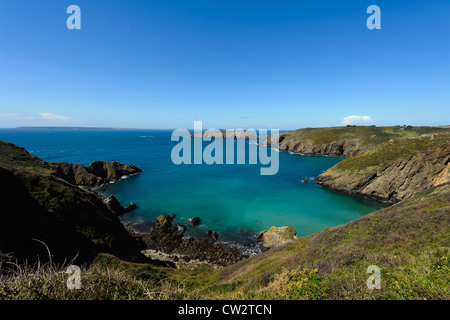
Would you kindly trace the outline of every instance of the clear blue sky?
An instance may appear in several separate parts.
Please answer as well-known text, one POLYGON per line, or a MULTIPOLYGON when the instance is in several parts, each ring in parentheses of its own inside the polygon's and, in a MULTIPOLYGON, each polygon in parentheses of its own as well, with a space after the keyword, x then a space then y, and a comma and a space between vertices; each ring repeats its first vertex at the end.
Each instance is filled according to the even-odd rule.
POLYGON ((321 0, 298 1, 194 0, 125 1, 109 0, 16 0, 2 2, 0 9, 0 127, 31 126, 97 126, 139 128, 192 128, 194 119, 203 120, 204 127, 233 128, 239 127, 292 129, 309 126, 331 126, 357 122, 358 117, 343 122, 347 116, 366 116, 366 123, 380 125, 410 124, 415 125, 437 125, 450 124, 450 0, 401 1, 357 0, 353 1, 321 0), (67 8, 71 3, 81 7, 81 30, 68 30, 66 26, 67 8), (370 30, 366 27, 367 7, 376 3, 381 9, 381 30, 370 30))

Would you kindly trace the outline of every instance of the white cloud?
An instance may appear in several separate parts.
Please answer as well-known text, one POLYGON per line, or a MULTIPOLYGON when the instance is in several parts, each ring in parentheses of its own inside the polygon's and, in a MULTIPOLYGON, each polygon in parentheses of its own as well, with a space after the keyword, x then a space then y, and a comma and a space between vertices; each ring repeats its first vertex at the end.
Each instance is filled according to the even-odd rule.
POLYGON ((356 123, 369 123, 374 121, 374 119, 369 116, 362 116, 356 115, 352 115, 343 118, 342 124, 345 125, 356 123))
POLYGON ((71 119, 70 118, 65 116, 58 115, 50 113, 39 113, 40 117, 40 119, 51 120, 67 121, 71 119))

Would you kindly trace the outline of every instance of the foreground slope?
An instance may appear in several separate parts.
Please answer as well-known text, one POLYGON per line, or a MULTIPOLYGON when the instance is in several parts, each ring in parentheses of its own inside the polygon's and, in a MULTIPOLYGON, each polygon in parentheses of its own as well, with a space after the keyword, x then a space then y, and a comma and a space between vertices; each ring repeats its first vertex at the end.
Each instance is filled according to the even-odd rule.
POLYGON ((100 255, 87 269, 83 269, 83 287, 79 290, 69 290, 66 286, 67 275, 60 269, 42 268, 34 272, 23 271, 10 274, 0 275, 0 299, 198 299, 450 299, 450 265, 449 261, 450 239, 449 221, 450 207, 450 186, 446 184, 415 196, 390 207, 365 216, 345 225, 325 230, 304 238, 300 238, 288 246, 273 249, 223 269, 215 270, 205 266, 192 270, 155 267, 148 264, 125 262, 108 255, 100 255), (368 289, 366 283, 369 276, 366 272, 371 264, 381 269, 381 289, 368 289))
POLYGON ((347 224, 326 230, 298 240, 288 246, 272 250, 246 260, 215 274, 212 282, 198 292, 199 296, 210 296, 215 298, 276 299, 450 299, 450 265, 448 260, 450 245, 450 185, 446 184, 422 193, 390 207, 365 216, 347 224), (381 290, 368 290, 366 283, 368 277, 367 268, 373 264, 381 268, 381 290))

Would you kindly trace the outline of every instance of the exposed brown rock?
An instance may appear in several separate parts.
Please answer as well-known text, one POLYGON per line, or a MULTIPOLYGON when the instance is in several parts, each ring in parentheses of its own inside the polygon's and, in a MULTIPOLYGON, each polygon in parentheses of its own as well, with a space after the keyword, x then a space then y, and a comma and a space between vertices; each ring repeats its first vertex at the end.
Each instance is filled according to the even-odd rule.
POLYGON ((132 201, 129 206, 126 207, 122 207, 120 203, 115 196, 111 195, 112 196, 107 197, 104 201, 108 208, 113 212, 118 215, 121 215, 136 209, 137 207, 132 201))
POLYGON ((417 152, 403 159, 393 161, 372 173, 370 168, 353 173, 351 170, 341 170, 333 167, 315 179, 319 185, 330 189, 352 194, 372 197, 392 202, 396 202, 410 197, 416 193, 442 184, 450 182, 449 168, 450 154, 450 142, 436 149, 425 152, 417 152))
MULTIPOLYGON (((143 253, 151 257, 157 253, 172 256, 176 256, 180 259, 184 260, 184 263, 196 260, 195 264, 204 263, 216 266, 225 266, 233 264, 245 258, 237 249, 233 248, 206 240, 197 240, 192 238, 184 239, 186 227, 179 224, 172 225, 169 221, 170 220, 167 216, 161 215, 156 219, 156 226, 147 233, 140 235, 147 246, 143 253)), ((177 265, 181 265, 174 260, 170 260, 177 265)), ((214 236, 214 232, 211 232, 211 236, 214 236)))
POLYGON ((273 248, 281 246, 289 243, 297 239, 296 235, 296 231, 294 227, 290 226, 285 226, 281 227, 271 227, 268 231, 264 231, 260 232, 257 236, 258 239, 262 240, 265 245, 269 248, 273 248))
POLYGON ((370 146, 363 144, 361 140, 357 139, 342 139, 334 142, 321 144, 308 139, 299 139, 291 136, 291 132, 285 132, 277 135, 273 135, 261 143, 263 145, 269 145, 276 146, 275 142, 277 137, 279 140, 278 146, 280 151, 286 151, 308 155, 321 155, 341 157, 347 157, 355 155, 363 151, 367 150, 370 146))
POLYGON ((193 227, 194 227, 200 224, 200 218, 198 217, 195 217, 188 219, 189 224, 193 227))
POLYGON ((127 165, 117 162, 113 162, 95 161, 87 167, 82 166, 81 164, 67 163, 64 162, 60 163, 55 163, 56 167, 54 175, 76 185, 87 186, 98 186, 116 180, 120 179, 125 176, 141 173, 143 171, 134 165, 127 165))

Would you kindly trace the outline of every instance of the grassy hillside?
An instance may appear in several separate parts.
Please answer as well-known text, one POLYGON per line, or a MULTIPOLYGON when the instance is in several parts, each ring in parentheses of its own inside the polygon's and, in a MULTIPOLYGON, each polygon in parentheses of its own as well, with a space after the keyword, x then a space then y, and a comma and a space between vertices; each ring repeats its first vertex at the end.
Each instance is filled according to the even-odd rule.
POLYGON ((0 165, 10 167, 17 169, 21 169, 37 173, 44 174, 49 174, 53 172, 56 168, 55 164, 50 162, 45 161, 31 154, 23 148, 8 142, 0 140, 0 165))
POLYGON ((357 139, 366 145, 375 145, 394 139, 402 137, 416 137, 425 134, 448 131, 446 128, 432 127, 393 126, 391 127, 364 126, 346 126, 344 127, 310 128, 305 128, 282 133, 291 139, 306 140, 311 140, 317 144, 327 144, 347 139, 357 139))
POLYGON ((387 141, 372 148, 367 151, 349 158, 345 159, 337 164, 335 168, 338 169, 359 171, 357 170, 364 170, 370 167, 371 171, 386 165, 392 161, 405 158, 416 152, 422 152, 434 149, 450 141, 450 131, 443 131, 445 132, 431 133, 419 136, 404 137, 387 141))
POLYGON ((344 225, 326 230, 298 240, 289 246, 271 250, 218 271, 205 266, 195 270, 175 269, 121 261, 111 255, 100 255, 89 268, 83 270, 83 285, 81 290, 71 291, 64 286, 68 276, 59 271, 46 266, 36 273, 18 272, 13 275, 0 275, 0 298, 9 299, 23 298, 50 299, 450 299, 450 265, 449 261, 450 239, 449 221, 450 205, 450 186, 447 184, 417 195, 391 207, 376 212, 344 225), (370 265, 377 265, 381 270, 381 290, 369 290, 365 284, 369 275, 365 272, 370 265))
POLYGON ((417 137, 406 137, 389 140, 366 151, 345 159, 315 178, 320 186, 333 190, 368 197, 372 197, 391 202, 396 202, 410 197, 416 193, 444 183, 450 182, 450 132, 428 133, 417 137))

